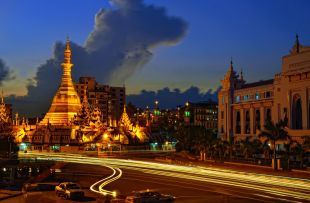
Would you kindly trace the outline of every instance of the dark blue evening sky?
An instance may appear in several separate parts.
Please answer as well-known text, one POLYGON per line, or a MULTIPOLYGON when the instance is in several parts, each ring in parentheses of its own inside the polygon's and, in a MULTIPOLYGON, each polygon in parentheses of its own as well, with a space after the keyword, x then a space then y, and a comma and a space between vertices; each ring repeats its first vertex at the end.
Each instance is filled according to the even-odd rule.
MULTIPOLYGON (((186 89, 192 85, 199 86, 202 90, 215 89, 220 85, 220 81, 229 66, 230 57, 232 57, 237 71, 243 69, 246 80, 251 81, 272 78, 281 68, 281 57, 288 53, 295 40, 295 33, 299 33, 301 43, 310 45, 310 0, 304 0, 219 0, 145 0, 146 3, 165 7, 169 15, 180 17, 188 23, 189 27, 186 37, 179 43, 173 46, 162 46, 155 49, 153 59, 143 68, 125 81, 129 93, 137 93, 142 89, 155 90, 165 87, 186 89)), ((17 72, 17 80, 22 87, 22 80, 34 76, 37 66, 52 56, 52 48, 55 41, 64 40, 67 35, 76 43, 83 45, 94 26, 94 17, 100 8, 111 8, 109 2, 104 0, 57 0, 49 1, 27 0, 22 1, 16 0, 2 0, 0 4, 0 56, 12 70, 17 72)), ((24 88, 15 88, 11 81, 4 84, 7 92, 22 94, 24 88)))

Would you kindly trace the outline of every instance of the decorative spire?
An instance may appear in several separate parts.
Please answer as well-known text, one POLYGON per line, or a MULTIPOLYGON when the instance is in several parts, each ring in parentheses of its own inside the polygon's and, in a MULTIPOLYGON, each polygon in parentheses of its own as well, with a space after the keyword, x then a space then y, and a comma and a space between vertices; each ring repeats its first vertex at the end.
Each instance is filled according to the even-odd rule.
POLYGON ((231 56, 230 67, 230 71, 233 71, 233 60, 231 56))
MULTIPOLYGON (((87 107, 88 104, 87 91, 85 87, 84 91, 83 102, 82 101, 83 105, 86 105, 87 107)), ((96 99, 96 103, 97 105, 97 101, 96 99)))
POLYGON ((69 37, 67 37, 65 50, 64 53, 64 63, 67 64, 71 64, 71 50, 69 37))
POLYGON ((123 111, 123 113, 126 113, 126 104, 124 104, 123 111))
POLYGON ((244 81, 243 80, 243 70, 241 68, 240 76, 240 80, 244 81))
POLYGON ((296 35, 295 45, 296 47, 296 53, 299 53, 300 49, 299 37, 297 33, 296 35))

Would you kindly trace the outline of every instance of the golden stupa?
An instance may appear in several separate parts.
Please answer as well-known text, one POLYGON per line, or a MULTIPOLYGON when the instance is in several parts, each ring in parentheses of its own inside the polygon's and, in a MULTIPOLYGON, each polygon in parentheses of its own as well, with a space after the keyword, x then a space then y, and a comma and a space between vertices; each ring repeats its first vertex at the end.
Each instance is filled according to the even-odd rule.
POLYGON ((66 47, 64 53, 64 63, 62 63, 63 73, 60 86, 57 91, 56 95, 54 97, 50 108, 48 112, 40 123, 41 125, 45 125, 50 124, 57 126, 65 126, 70 124, 75 115, 80 111, 81 105, 80 99, 75 89, 74 85, 72 81, 71 70, 73 64, 71 64, 71 52, 70 43, 68 38, 66 42, 66 47))

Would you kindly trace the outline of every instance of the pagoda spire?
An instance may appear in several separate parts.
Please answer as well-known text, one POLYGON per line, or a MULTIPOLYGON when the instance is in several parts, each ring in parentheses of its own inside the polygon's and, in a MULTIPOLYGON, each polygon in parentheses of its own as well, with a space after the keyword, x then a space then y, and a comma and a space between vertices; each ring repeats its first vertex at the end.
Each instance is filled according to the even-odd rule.
POLYGON ((231 56, 230 67, 230 71, 233 71, 233 60, 231 56))
POLYGON ((67 37, 65 49, 64 54, 64 64, 71 64, 71 50, 69 37, 67 37))
POLYGON ((56 126, 65 126, 71 124, 72 119, 79 111, 82 105, 81 104, 80 98, 74 86, 72 79, 71 70, 73 65, 71 62, 71 51, 70 42, 68 38, 67 38, 64 51, 64 61, 61 65, 63 69, 63 72, 61 80, 60 85, 54 97, 50 108, 48 112, 40 123, 40 125, 48 125, 50 124, 56 126))
POLYGON ((300 45, 299 38, 298 34, 296 34, 295 47, 296 45, 296 53, 299 53, 300 49, 300 45))

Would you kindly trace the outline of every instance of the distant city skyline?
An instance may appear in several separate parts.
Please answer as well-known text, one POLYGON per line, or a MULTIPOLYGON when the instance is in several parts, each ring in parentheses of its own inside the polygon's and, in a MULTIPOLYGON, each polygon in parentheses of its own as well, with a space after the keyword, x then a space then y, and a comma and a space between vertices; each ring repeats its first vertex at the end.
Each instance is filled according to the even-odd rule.
MULTIPOLYGON (((68 35, 77 50, 73 50, 73 63, 76 64, 73 70, 73 75, 75 79, 83 74, 87 76, 95 76, 99 81, 120 86, 125 84, 127 93, 138 95, 142 90, 155 91, 168 87, 172 92, 176 87, 182 92, 193 86, 198 87, 200 92, 215 92, 220 85, 220 81, 228 68, 232 57, 237 72, 243 69, 245 80, 249 82, 271 78, 281 70, 281 57, 287 54, 294 43, 295 35, 299 33, 301 44, 310 44, 310 27, 308 22, 310 2, 305 0, 295 1, 233 1, 197 0, 195 3, 183 0, 130 0, 96 1, 86 4, 83 0, 67 1, 63 2, 59 0, 41 3, 34 0, 22 1, 12 0, 1 2, 0 11, 0 23, 2 30, 0 41, 0 56, 3 66, 0 70, 0 84, 7 95, 15 94, 21 96, 34 92, 40 92, 43 88, 35 88, 40 74, 45 71, 38 71, 48 60, 57 57, 68 35), (122 61, 91 63, 93 59, 102 55, 92 56, 81 62, 83 58, 79 55, 84 53, 84 49, 88 51, 110 43, 110 50, 117 48, 122 50, 123 41, 116 45, 114 41, 100 41, 99 45, 91 41, 92 37, 100 38, 101 34, 92 34, 103 27, 95 27, 94 19, 95 15, 102 21, 103 25, 110 24, 117 34, 125 28, 124 36, 120 36, 126 40, 126 45, 123 49, 125 55, 122 61), (115 17, 117 8, 123 11, 129 8, 139 8, 146 18, 138 22, 140 26, 136 26, 134 17, 120 19, 115 17), (134 40, 132 43, 123 37, 128 35, 132 38, 141 36, 141 44, 134 40), (104 20, 99 18, 109 13, 111 17, 109 22, 104 20), (107 68, 100 69, 101 64, 106 64, 107 68), (125 58, 130 56, 134 61, 125 58), (92 67, 97 63, 99 67, 92 67), (97 75, 95 70, 100 70, 97 75), (127 48, 132 49, 127 52, 127 48), (166 10, 165 14, 162 9, 166 10)), ((112 30, 109 36, 104 29, 99 31, 105 36, 101 39, 108 39, 114 35, 112 30)), ((56 86, 60 83, 56 76, 49 82, 56 86)), ((61 73, 61 67, 54 71, 61 73)))

